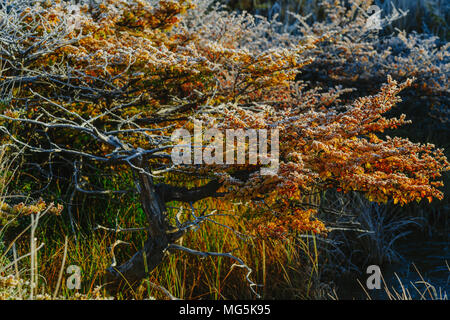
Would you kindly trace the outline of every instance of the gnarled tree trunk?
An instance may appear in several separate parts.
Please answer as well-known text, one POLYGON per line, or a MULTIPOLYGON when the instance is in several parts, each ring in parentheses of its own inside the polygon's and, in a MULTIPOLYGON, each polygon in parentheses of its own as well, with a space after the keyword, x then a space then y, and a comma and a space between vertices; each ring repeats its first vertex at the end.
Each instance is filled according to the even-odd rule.
POLYGON ((140 199, 143 210, 146 215, 148 222, 148 236, 143 248, 134 255, 127 261, 119 266, 112 266, 108 268, 107 283, 107 289, 111 292, 116 292, 122 288, 136 288, 144 277, 161 263, 170 244, 174 243, 184 235, 185 231, 174 227, 167 220, 165 203, 173 200, 193 203, 201 199, 212 196, 218 196, 222 195, 216 192, 221 185, 218 181, 214 180, 201 187, 189 189, 162 184, 155 185, 151 176, 147 172, 138 172, 140 199))
POLYGON ((146 215, 148 222, 148 237, 143 248, 139 251, 130 259, 119 266, 112 266, 107 269, 109 274, 107 278, 109 291, 116 291, 121 288, 129 287, 133 288, 139 285, 142 279, 151 271, 161 263, 165 255, 165 251, 171 241, 169 231, 171 227, 166 221, 165 214, 166 209, 163 200, 157 192, 153 183, 153 179, 147 173, 139 173, 140 199, 143 211, 146 215))

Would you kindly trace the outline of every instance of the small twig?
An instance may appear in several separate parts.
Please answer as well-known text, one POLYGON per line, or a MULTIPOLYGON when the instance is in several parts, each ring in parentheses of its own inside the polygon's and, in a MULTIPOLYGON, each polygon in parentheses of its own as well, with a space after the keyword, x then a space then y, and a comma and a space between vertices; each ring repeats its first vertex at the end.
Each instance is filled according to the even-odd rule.
MULTIPOLYGON (((10 267, 14 265, 19 261, 25 258, 30 256, 32 253, 30 252, 16 259, 12 262, 4 267, 0 270, 0 273, 4 271, 10 267)), ((39 251, 45 244, 46 243, 42 243, 40 246, 35 249, 35 252, 39 251)))
POLYGON ((147 229, 146 227, 134 228, 121 228, 120 226, 116 228, 110 228, 99 225, 98 225, 92 230, 100 230, 98 229, 105 230, 111 232, 117 233, 124 232, 133 232, 142 231, 147 229))
POLYGON ((59 290, 63 274, 63 270, 65 265, 67 252, 68 239, 67 235, 65 238, 64 251, 61 268, 60 270, 58 279, 56 287, 54 292, 53 297, 56 298, 59 290))
POLYGON ((130 245, 130 243, 123 241, 120 240, 116 240, 110 248, 111 253, 112 257, 112 262, 110 267, 115 267, 117 264, 116 257, 115 259, 114 249, 117 245, 121 244, 125 244, 130 245))
POLYGON ((180 300, 180 299, 172 295, 167 289, 160 285, 158 285, 149 281, 150 280, 146 280, 147 283, 152 287, 161 291, 165 294, 172 300, 180 300))
POLYGON ((243 268, 247 269, 246 279, 252 292, 258 297, 256 298, 262 298, 256 291, 253 287, 262 287, 262 285, 257 284, 250 279, 250 274, 252 273, 252 269, 247 265, 239 258, 229 253, 209 252, 199 251, 179 245, 175 244, 169 244, 168 249, 174 249, 184 251, 191 254, 198 255, 204 258, 206 257, 213 256, 226 257, 235 260, 238 264, 234 263, 231 267, 232 270, 235 267, 243 268))

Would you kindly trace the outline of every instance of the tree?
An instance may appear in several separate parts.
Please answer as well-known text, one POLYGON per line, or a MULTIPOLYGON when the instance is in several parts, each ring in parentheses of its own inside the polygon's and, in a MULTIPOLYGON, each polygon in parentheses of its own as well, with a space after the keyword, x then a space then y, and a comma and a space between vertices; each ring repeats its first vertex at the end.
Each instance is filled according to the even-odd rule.
MULTIPOLYGON (((224 200, 243 199, 253 206, 254 233, 277 236, 290 231, 324 233, 326 226, 314 217, 316 210, 304 201, 305 196, 331 188, 345 192, 356 190, 366 193, 370 200, 384 202, 390 198, 401 204, 423 199, 443 198, 439 189, 441 172, 449 169, 449 163, 440 149, 399 138, 381 138, 375 133, 407 123, 405 117, 386 119, 383 115, 399 101, 398 93, 412 83, 411 79, 399 84, 390 78, 377 95, 357 99, 350 105, 342 106, 339 99, 346 89, 308 89, 294 81, 298 70, 312 61, 308 56, 324 37, 305 37, 301 43, 274 32, 270 22, 245 14, 231 14, 200 0, 196 6, 185 0, 171 1, 107 0, 98 4, 72 5, 57 1, 11 1, 12 6, 0 5, 0 44, 2 111, 0 118, 3 138, 36 154, 45 155, 50 162, 57 158, 70 165, 73 191, 91 194, 114 194, 131 191, 139 195, 141 206, 147 218, 147 240, 143 248, 119 267, 114 264, 108 269, 112 286, 135 285, 162 261, 168 250, 181 250, 203 256, 226 256, 236 260, 239 266, 248 269, 247 278, 251 287, 256 286, 249 278, 251 269, 241 260, 229 253, 203 252, 180 246, 177 242, 185 233, 215 214, 204 212, 197 215, 192 203, 208 197, 219 197, 224 200), (178 145, 172 138, 176 129, 193 130, 195 121, 201 121, 203 136, 211 129, 256 130, 274 132, 267 141, 276 142, 275 129, 279 140, 277 159, 278 170, 269 174, 263 170, 269 162, 260 155, 257 162, 232 165, 225 163, 173 163, 173 151, 178 145), (86 177, 88 171, 103 172, 112 176, 124 171, 130 171, 136 179, 129 190, 103 190, 91 185, 86 177), (192 219, 182 222, 176 216, 173 222, 168 218, 166 204, 172 201, 188 203, 192 209, 192 219)), ((210 151, 216 140, 210 137, 202 143, 194 145, 194 150, 210 151)), ((248 141, 241 151, 245 159, 252 157, 252 144, 248 141)), ((234 146, 235 142, 226 137, 226 143, 234 146)), ((40 156, 31 161, 44 161, 40 156)))

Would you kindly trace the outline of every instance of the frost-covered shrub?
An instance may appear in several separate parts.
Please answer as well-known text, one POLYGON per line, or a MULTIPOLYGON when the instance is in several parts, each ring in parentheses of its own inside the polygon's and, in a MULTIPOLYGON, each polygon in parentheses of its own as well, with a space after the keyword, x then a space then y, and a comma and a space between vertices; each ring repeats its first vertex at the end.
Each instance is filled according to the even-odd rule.
MULTIPOLYGON (((245 276, 253 290, 255 284, 249 278, 250 270, 243 261, 229 253, 202 252, 176 244, 183 236, 219 214, 215 212, 199 214, 193 203, 209 197, 245 203, 248 213, 237 218, 250 220, 248 234, 281 237, 301 233, 326 233, 326 224, 316 218, 317 208, 308 200, 315 194, 334 188, 341 192, 360 191, 371 201, 384 202, 390 199, 399 204, 443 198, 441 174, 450 168, 442 150, 428 144, 415 143, 403 138, 382 137, 380 133, 409 123, 405 116, 389 117, 384 115, 400 102, 400 92, 425 82, 433 93, 446 90, 446 80, 431 75, 436 84, 424 76, 421 68, 394 65, 416 57, 415 47, 407 49, 407 57, 393 58, 372 31, 364 29, 367 18, 355 7, 347 8, 336 3, 324 3, 327 19, 309 26, 300 15, 294 28, 284 31, 282 23, 243 13, 231 13, 216 6, 210 1, 145 1, 106 0, 78 5, 55 1, 28 1, 29 7, 0 7, 0 52, 3 108, 0 114, 0 131, 13 143, 28 150, 27 159, 40 169, 44 163, 64 163, 63 175, 47 175, 58 182, 64 181, 71 194, 118 196, 128 193, 135 194, 147 219, 146 231, 148 236, 143 249, 118 267, 115 260, 109 269, 112 285, 137 284, 150 271, 160 264, 168 251, 180 250, 203 256, 223 256, 233 259, 248 272, 245 276), (263 174, 266 164, 264 155, 257 162, 234 165, 223 163, 174 163, 170 157, 175 145, 172 133, 177 129, 192 130, 196 119, 202 121, 202 129, 267 130, 278 129, 278 139, 277 171, 269 175, 263 174), (110 184, 104 181, 119 181, 124 172, 130 177, 124 190, 106 189, 110 184), (174 201, 185 204, 174 218, 166 204, 174 201), (415 85, 409 77, 418 78, 415 85), (358 87, 354 96, 351 87, 358 87)), ((446 66, 417 59, 428 70, 444 70, 446 66)), ((194 142, 198 151, 210 150, 212 142, 194 142)), ((250 143, 239 153, 249 159, 250 143)))

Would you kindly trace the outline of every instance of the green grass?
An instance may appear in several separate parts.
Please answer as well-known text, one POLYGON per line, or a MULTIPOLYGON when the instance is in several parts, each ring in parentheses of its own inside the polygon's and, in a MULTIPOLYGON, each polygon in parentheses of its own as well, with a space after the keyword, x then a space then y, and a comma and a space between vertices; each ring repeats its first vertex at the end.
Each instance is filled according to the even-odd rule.
MULTIPOLYGON (((108 249, 117 239, 130 244, 116 246, 114 252, 119 263, 130 257, 142 244, 145 236, 144 232, 116 234, 103 230, 77 232, 77 238, 66 228, 67 220, 61 217, 48 216, 41 218, 36 231, 37 243, 46 243, 35 255, 35 259, 38 292, 51 296, 60 281, 59 296, 63 298, 94 297, 100 292, 102 296, 108 296, 106 292, 97 289, 104 284, 104 271, 111 263, 112 255, 108 249), (67 275, 65 271, 68 265, 78 265, 82 271, 82 285, 76 297, 76 290, 69 290, 66 286, 67 275), (62 265, 65 250, 67 251, 64 266, 62 265), (66 235, 68 240, 65 248, 66 235)), ((198 250, 217 252, 231 252, 245 262, 252 270, 250 277, 253 281, 263 286, 257 288, 258 294, 267 299, 307 299, 318 298, 324 293, 318 291, 315 286, 318 282, 318 252, 309 238, 302 240, 273 240, 251 239, 243 240, 232 231, 215 223, 205 223, 197 231, 188 233, 183 239, 182 245, 198 250)), ((148 278, 138 290, 121 292, 115 299, 168 299, 167 291, 173 296, 183 299, 252 299, 256 298, 245 278, 246 270, 232 267, 234 260, 224 257, 210 257, 202 259, 183 252, 173 252, 150 274, 148 278)), ((106 206, 92 201, 88 212, 102 211, 101 218, 106 227, 114 227, 116 221, 123 228, 128 228, 142 226, 142 214, 138 205, 130 198, 128 203, 110 201, 106 206)), ((213 200, 205 200, 198 204, 198 209, 207 205, 210 208, 223 211, 230 215, 215 219, 218 223, 227 224, 230 228, 244 233, 246 228, 244 220, 238 219, 232 215, 239 215, 239 207, 213 200)), ((32 251, 32 243, 29 233, 25 233, 16 241, 17 255, 20 256, 32 251)), ((16 278, 29 278, 30 259, 26 258, 18 262, 19 273, 16 278)), ((5 273, 14 274, 12 267, 5 273)))

